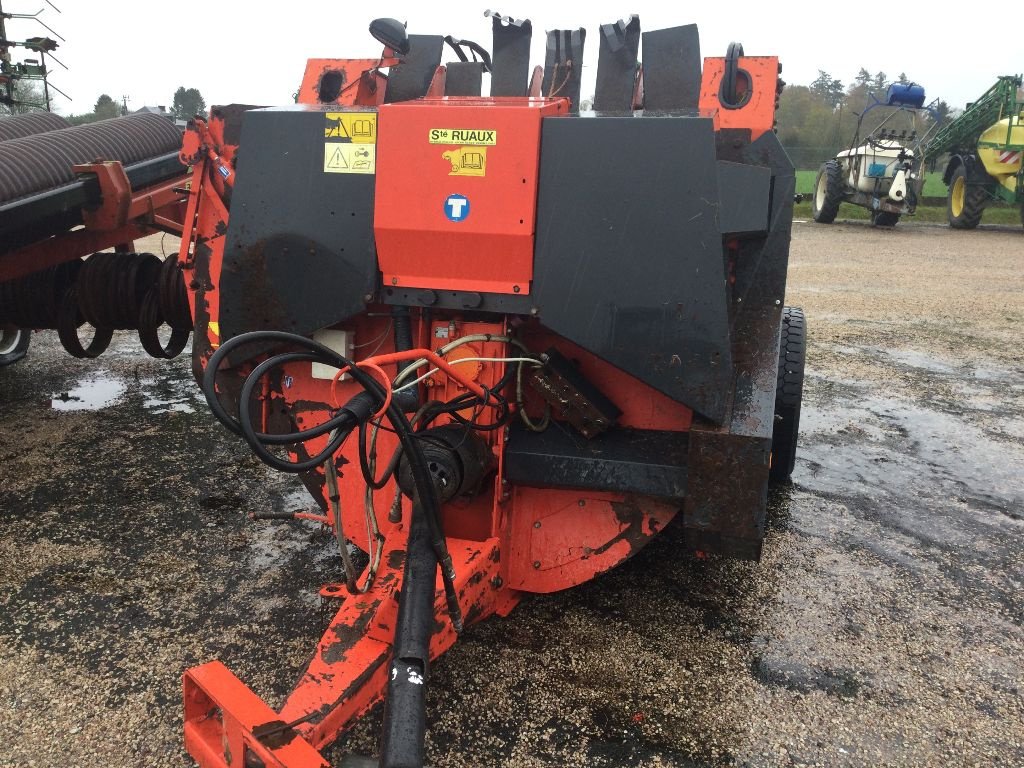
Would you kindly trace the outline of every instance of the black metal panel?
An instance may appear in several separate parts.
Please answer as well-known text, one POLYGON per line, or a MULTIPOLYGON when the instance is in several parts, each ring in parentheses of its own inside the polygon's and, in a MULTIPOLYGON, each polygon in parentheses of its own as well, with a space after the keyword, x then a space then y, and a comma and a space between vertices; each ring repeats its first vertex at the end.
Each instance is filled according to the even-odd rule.
POLYGON ((338 112, 338 106, 297 106, 248 112, 244 114, 237 172, 220 285, 220 327, 223 340, 251 330, 277 329, 307 334, 364 311, 367 297, 375 292, 378 276, 372 230, 375 175, 324 172, 325 144, 325 111, 338 112))
POLYGON ((730 429, 732 433, 771 438, 773 426, 778 344, 785 294, 795 186, 795 172, 793 166, 774 133, 768 132, 744 149, 745 162, 769 168, 772 174, 772 193, 768 234, 764 237, 741 239, 735 259, 732 322, 734 331, 732 352, 736 369, 735 392, 730 429))
POLYGON ((528 315, 533 305, 532 299, 529 295, 459 291, 388 287, 382 292, 379 298, 384 304, 404 306, 419 306, 428 308, 486 312, 492 313, 528 315))
POLYGON ((768 226, 771 185, 771 172, 769 168, 725 161, 718 161, 718 181, 721 206, 719 210, 719 223, 721 232, 731 234, 765 232, 768 226))
POLYGON ((620 20, 613 24, 600 25, 599 57, 594 104, 595 111, 631 111, 637 70, 638 54, 640 39, 640 21, 638 16, 632 15, 627 23, 620 20))
POLYGON ((483 66, 481 62, 450 62, 446 66, 445 96, 480 96, 482 92, 482 82, 483 66))
POLYGON ((506 479, 512 484, 538 487, 579 488, 597 491, 634 493, 681 500, 687 493, 687 469, 688 439, 686 433, 615 428, 591 440, 586 440, 571 428, 556 422, 543 432, 531 432, 517 421, 510 426, 504 461, 506 479))
POLYGON ((500 14, 490 13, 492 19, 493 35, 491 85, 490 96, 523 96, 527 95, 530 60, 530 46, 532 35, 532 24, 528 19, 518 20, 503 18, 500 14))
POLYGON ((685 536, 684 540, 687 550, 709 552, 726 556, 757 560, 760 556, 765 527, 769 461, 771 438, 755 438, 723 433, 692 430, 689 437, 689 482, 683 515, 685 536))
POLYGON ((543 325, 717 422, 724 418, 733 382, 725 262, 717 220, 718 195, 714 135, 711 119, 692 117, 616 117, 548 118, 543 121, 537 217, 534 280, 531 290, 543 325))
POLYGON ((400 65, 390 69, 385 98, 385 103, 394 103, 424 97, 441 62, 444 37, 437 35, 409 35, 410 51, 404 56, 400 65))
POLYGON ((570 99, 571 111, 578 112, 580 100, 584 45, 587 30, 581 28, 573 30, 552 30, 547 33, 546 57, 542 89, 542 95, 549 97, 565 97, 570 99))
POLYGON ((698 28, 692 24, 643 33, 643 53, 644 109, 651 110, 697 109, 701 82, 701 62, 698 28))
POLYGON ((792 164, 773 133, 767 133, 751 144, 741 131, 720 138, 719 154, 765 168, 773 175, 768 234, 739 239, 733 258, 734 283, 731 303, 732 355, 735 369, 732 404, 726 422, 719 426, 697 418, 691 428, 689 460, 692 480, 684 508, 684 525, 688 548, 753 559, 759 557, 763 535, 774 410, 779 337, 787 271, 795 177, 792 164))

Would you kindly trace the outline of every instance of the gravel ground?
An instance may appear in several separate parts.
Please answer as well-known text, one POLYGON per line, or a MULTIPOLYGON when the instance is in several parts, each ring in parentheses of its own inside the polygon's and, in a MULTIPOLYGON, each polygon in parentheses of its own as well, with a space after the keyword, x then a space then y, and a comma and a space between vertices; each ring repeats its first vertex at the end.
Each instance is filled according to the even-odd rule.
MULTIPOLYGON (((787 302, 806 309, 811 337, 801 443, 793 485, 773 492, 765 556, 760 564, 675 559, 678 530, 672 527, 628 564, 571 592, 528 599, 508 617, 477 624, 434 666, 430 700, 429 756, 435 766, 907 766, 1024 764, 1024 609, 1018 592, 1024 579, 1024 353, 1024 237, 1019 229, 984 228, 967 233, 911 224, 886 232, 855 224, 796 224, 787 302)), ((0 716, 5 727, 0 766, 189 766, 180 744, 180 673, 188 666, 218 656, 272 704, 286 693, 322 625, 315 589, 340 569, 329 538, 314 528, 249 523, 243 513, 259 509, 295 509, 308 503, 290 479, 266 470, 212 421, 182 359, 170 364, 149 360, 127 333, 98 361, 77 361, 63 355, 52 334, 39 334, 26 361, 0 372, 0 716)), ((328 755, 337 763, 345 750, 372 752, 380 719, 369 716, 328 755)))

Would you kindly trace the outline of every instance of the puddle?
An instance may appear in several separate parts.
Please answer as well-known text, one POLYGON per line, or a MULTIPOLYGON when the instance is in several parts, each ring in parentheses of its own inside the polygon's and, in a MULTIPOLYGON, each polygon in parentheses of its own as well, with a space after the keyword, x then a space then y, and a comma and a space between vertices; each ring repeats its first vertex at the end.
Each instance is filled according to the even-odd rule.
POLYGON ((841 387, 826 397, 806 400, 801 418, 801 443, 793 479, 802 490, 827 498, 840 499, 858 514, 880 523, 889 532, 882 539, 866 544, 868 549, 881 548, 894 562, 905 559, 904 545, 914 554, 922 545, 992 555, 993 535, 997 541, 1024 528, 1024 446, 980 424, 967 413, 950 413, 930 408, 923 404, 880 395, 862 383, 860 387, 841 387))
POLYGON ((868 348, 868 351, 888 356, 897 362, 907 366, 935 373, 948 374, 955 374, 957 370, 955 366, 936 358, 934 355, 912 350, 903 350, 868 348))
POLYGON ((64 411, 97 410, 113 405, 125 394, 127 387, 123 381, 109 376, 97 376, 79 381, 77 386, 67 391, 51 395, 51 407, 55 410, 64 411))
POLYGON ((200 408, 205 406, 205 401, 199 387, 191 377, 179 379, 167 379, 145 378, 140 381, 140 388, 143 399, 143 408, 157 414, 173 412, 184 413, 194 413, 200 408))

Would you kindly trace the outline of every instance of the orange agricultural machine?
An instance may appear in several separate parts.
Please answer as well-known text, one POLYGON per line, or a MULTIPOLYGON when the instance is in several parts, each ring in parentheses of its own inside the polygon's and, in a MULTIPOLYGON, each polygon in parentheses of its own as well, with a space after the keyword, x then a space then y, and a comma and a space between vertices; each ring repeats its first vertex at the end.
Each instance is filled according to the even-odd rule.
POLYGON ((430 662, 454 643, 465 625, 510 612, 524 595, 567 589, 619 565, 681 515, 686 553, 758 558, 762 546, 768 478, 788 478, 794 462, 803 371, 803 317, 784 306, 794 173, 772 130, 781 83, 777 58, 744 56, 735 44, 726 57, 701 60, 694 25, 641 33, 638 17, 600 27, 594 110, 579 113, 584 29, 549 31, 545 67, 529 68, 531 22, 492 14, 493 50, 448 36, 408 34, 396 20, 376 20, 369 31, 385 47, 380 59, 309 61, 296 104, 278 108, 222 107, 188 126, 181 159, 194 168, 180 256, 195 320, 194 369, 216 416, 272 468, 299 474, 321 511, 294 515, 332 528, 345 566, 338 583, 322 589, 342 603, 284 705, 273 711, 218 661, 192 669, 184 675, 185 745, 204 768, 310 768, 327 765, 319 751, 375 704, 385 701, 380 766, 422 766, 430 662), (442 66, 445 45, 458 60, 442 66))

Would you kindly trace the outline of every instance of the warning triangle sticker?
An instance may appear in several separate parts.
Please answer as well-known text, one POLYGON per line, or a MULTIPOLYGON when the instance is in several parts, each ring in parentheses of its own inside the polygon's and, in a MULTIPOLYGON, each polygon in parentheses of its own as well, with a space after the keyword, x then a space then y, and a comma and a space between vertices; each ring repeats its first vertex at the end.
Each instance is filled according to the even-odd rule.
POLYGON ((327 164, 327 168, 332 170, 341 169, 347 169, 349 166, 341 147, 336 147, 327 164))

